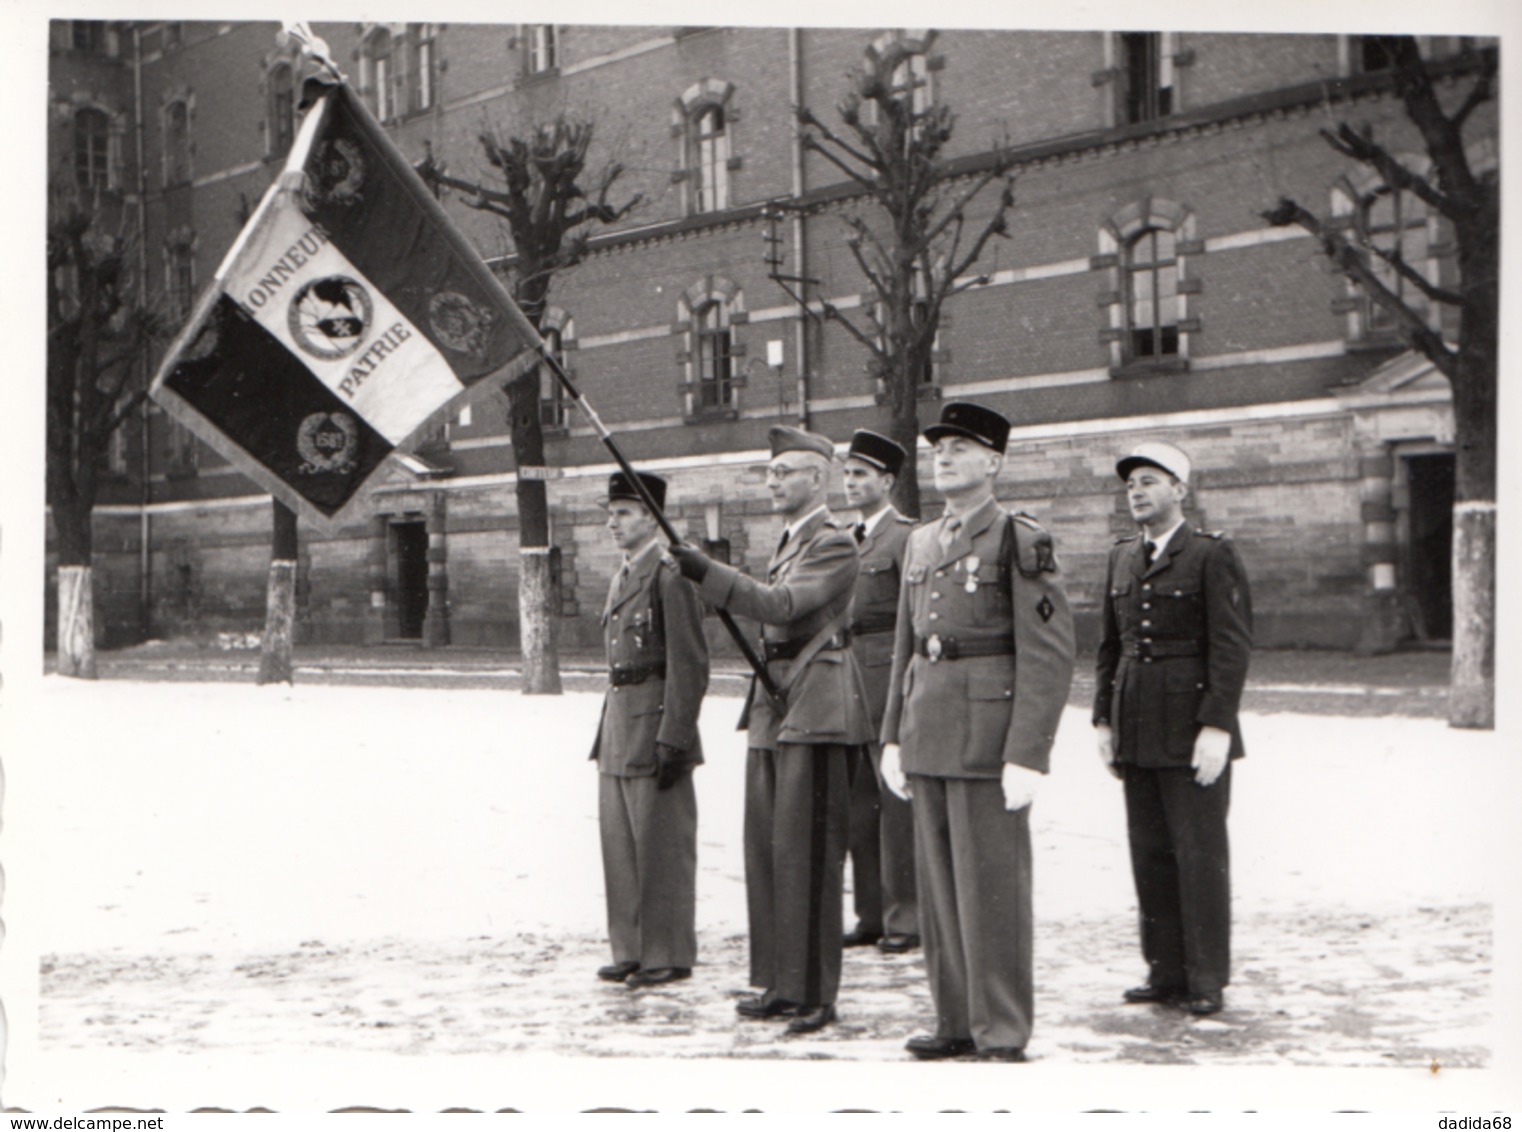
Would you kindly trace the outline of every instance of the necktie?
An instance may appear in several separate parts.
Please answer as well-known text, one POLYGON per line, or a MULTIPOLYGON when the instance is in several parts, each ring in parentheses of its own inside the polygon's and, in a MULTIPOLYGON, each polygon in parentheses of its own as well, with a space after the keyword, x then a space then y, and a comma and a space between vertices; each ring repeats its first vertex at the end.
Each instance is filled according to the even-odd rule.
POLYGON ((858 522, 853 529, 854 535, 857 543, 862 544, 865 539, 867 531, 865 522, 858 522))
POLYGON ((625 588, 629 580, 631 573, 631 567, 630 562, 626 559, 618 571, 617 580, 617 587, 620 592, 625 588))
POLYGON ((789 529, 785 527, 781 537, 774 552, 774 557, 781 554, 788 543, 790 535, 789 529))
POLYGON ((1160 548, 1158 542, 1148 538, 1145 542, 1147 560, 1149 564, 1155 562, 1160 548))
POLYGON ((939 543, 943 554, 948 553, 962 524, 961 518, 948 517, 944 522, 938 537, 939 543))

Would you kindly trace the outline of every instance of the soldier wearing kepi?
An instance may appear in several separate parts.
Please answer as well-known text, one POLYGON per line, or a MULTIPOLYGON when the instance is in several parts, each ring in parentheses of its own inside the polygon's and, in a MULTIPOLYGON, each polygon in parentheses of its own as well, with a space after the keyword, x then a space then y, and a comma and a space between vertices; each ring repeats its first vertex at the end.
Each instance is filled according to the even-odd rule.
POLYGON ((753 985, 765 990, 736 1004, 741 1017, 760 1019, 788 1018, 788 1033, 809 1033, 833 1022, 841 972, 843 873, 848 817, 848 769, 853 750, 872 738, 860 672, 847 646, 847 618, 859 561, 855 539, 825 506, 834 447, 826 437, 776 425, 769 432, 772 456, 766 475, 773 507, 787 522, 764 581, 755 580, 684 545, 671 547, 683 573, 697 582, 704 601, 763 623, 762 645, 769 670, 783 696, 777 705, 755 681, 739 726, 748 728, 744 844, 753 985))
POLYGON ((1142 443, 1116 464, 1141 535, 1120 539, 1109 556, 1093 715, 1101 760, 1124 784, 1131 856, 1141 918, 1141 945, 1148 967, 1147 983, 1123 993, 1124 1001, 1178 1003, 1199 1016, 1220 1012, 1229 973, 1230 897, 1227 828, 1231 760, 1244 754, 1237 716, 1251 649, 1251 603, 1246 575, 1234 546, 1219 533, 1193 530, 1181 511, 1192 473, 1188 456, 1169 443, 1142 443))
MULTIPOLYGON (((602 618, 610 683, 592 756, 599 768, 599 816, 612 962, 598 970, 598 977, 637 989, 688 978, 695 958, 696 804, 692 768, 703 762, 697 720, 709 677, 709 661, 702 628, 703 610, 695 589, 657 543, 658 523, 626 476, 616 472, 609 481, 606 524, 615 544, 625 553, 612 581, 602 618)), ((657 507, 664 507, 666 481, 650 474, 639 475, 657 507)))
MULTIPOLYGON (((852 436, 842 475, 846 502, 859 510, 860 518, 854 529, 862 558, 852 604, 851 647, 863 674, 874 733, 880 728, 887 699, 904 552, 914 523, 895 509, 889 498, 906 456, 904 449, 891 439, 867 430, 857 430, 852 436)), ((874 743, 851 761, 850 853, 857 926, 845 938, 846 947, 875 944, 883 952, 897 955, 920 945, 913 845, 913 820, 910 805, 883 786, 875 766, 877 747, 874 743)))
POLYGON ((1031 517, 1001 508, 993 495, 1011 427, 1005 417, 980 405, 951 401, 924 434, 934 448, 935 485, 946 498, 945 516, 912 532, 905 558, 889 696, 881 734, 883 780, 902 797, 912 796, 923 946, 937 1018, 936 1033, 912 1037, 905 1048, 923 1060, 975 1055, 984 1060, 1024 1062, 1033 1012, 1030 808, 1049 757, 1071 681, 1074 658, 1074 628, 1051 538, 1031 517))

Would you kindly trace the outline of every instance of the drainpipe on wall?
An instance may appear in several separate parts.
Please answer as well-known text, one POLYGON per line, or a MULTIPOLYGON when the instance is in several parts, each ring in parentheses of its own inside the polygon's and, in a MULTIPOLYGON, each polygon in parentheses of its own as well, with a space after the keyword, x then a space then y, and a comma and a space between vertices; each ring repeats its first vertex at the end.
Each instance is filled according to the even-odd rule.
MULTIPOLYGON (((140 550, 139 573, 140 632, 145 640, 151 635, 151 520, 148 507, 151 500, 150 466, 150 401, 146 397, 141 404, 140 461, 140 550)), ((135 142, 138 179, 138 201, 140 286, 146 294, 148 262, 146 246, 147 230, 147 212, 146 207, 147 181, 145 163, 142 75, 141 26, 134 26, 134 92, 135 142)), ((149 380, 149 363, 146 355, 141 362, 144 382, 149 380)))
MULTIPOLYGON (((807 313, 801 309, 795 323, 795 356, 797 360, 797 394, 799 427, 809 428, 809 361, 807 349, 807 313)), ((801 106, 803 97, 802 81, 801 28, 788 29, 790 102, 792 107, 801 106)), ((792 210, 792 232, 794 263, 793 273, 800 277, 807 277, 804 219, 801 210, 792 210)), ((792 190, 795 201, 801 199, 805 190, 804 177, 804 153, 802 139, 794 121, 792 156, 792 190)))

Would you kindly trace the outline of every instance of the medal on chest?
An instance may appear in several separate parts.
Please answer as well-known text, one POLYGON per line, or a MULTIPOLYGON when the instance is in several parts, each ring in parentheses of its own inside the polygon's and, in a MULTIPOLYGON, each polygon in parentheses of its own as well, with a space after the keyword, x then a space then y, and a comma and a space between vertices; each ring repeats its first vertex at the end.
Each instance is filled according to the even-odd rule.
POLYGON ((964 560, 967 579, 964 586, 965 592, 969 594, 976 594, 979 583, 977 573, 982 563, 977 555, 969 555, 964 560))

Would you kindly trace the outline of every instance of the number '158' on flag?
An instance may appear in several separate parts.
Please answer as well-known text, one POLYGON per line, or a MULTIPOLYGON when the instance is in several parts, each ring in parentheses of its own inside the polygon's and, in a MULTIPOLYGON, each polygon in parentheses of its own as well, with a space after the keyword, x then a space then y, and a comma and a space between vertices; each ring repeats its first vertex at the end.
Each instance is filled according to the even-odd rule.
POLYGON ((243 229, 156 376, 151 394, 166 410, 277 498, 326 526, 343 520, 390 455, 430 424, 487 388, 524 374, 537 360, 539 337, 510 297, 346 84, 309 84, 318 91, 283 170, 243 229))

